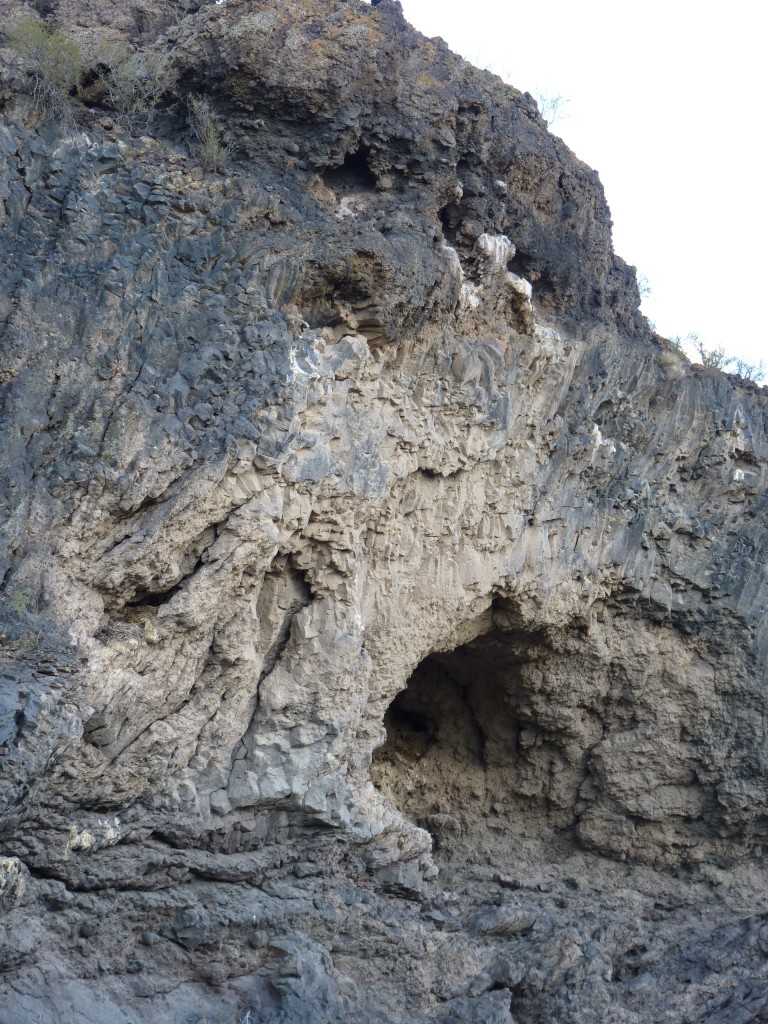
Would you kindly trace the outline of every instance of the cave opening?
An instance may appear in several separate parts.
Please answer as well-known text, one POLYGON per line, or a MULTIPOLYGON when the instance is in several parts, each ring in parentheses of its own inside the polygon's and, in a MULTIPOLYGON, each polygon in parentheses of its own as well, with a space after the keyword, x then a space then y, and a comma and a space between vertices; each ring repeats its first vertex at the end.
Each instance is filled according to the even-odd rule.
POLYGON ((449 244, 455 247, 457 232, 459 226, 463 215, 462 210, 457 204, 448 204, 439 210, 439 217, 444 235, 449 244))
POLYGON ((323 181, 327 187, 344 192, 363 192, 374 191, 376 187, 376 177, 370 166, 370 149, 362 143, 354 152, 350 152, 345 155, 343 162, 340 166, 328 168, 322 174, 323 181))
POLYGON ((416 667, 403 690, 393 699, 384 716, 386 741, 374 752, 371 773, 375 785, 406 818, 432 834, 436 857, 443 867, 464 865, 469 860, 500 864, 504 858, 500 851, 519 841, 538 840, 545 833, 572 836, 579 787, 584 779, 584 750, 575 738, 576 722, 581 713, 553 702, 547 681, 549 677, 564 682, 563 660, 547 637, 493 624, 487 632, 451 650, 432 652, 416 667))

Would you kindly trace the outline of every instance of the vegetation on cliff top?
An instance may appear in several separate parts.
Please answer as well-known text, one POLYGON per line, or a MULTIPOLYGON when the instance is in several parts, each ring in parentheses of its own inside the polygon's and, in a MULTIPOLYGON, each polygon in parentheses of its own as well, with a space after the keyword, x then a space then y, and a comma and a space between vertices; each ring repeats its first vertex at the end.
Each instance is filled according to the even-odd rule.
POLYGON ((35 104, 44 116, 64 120, 69 112, 73 94, 80 88, 83 75, 83 61, 78 45, 60 34, 50 22, 33 18, 23 18, 17 22, 9 34, 9 41, 32 79, 35 104))
MULTIPOLYGON (((132 50, 125 41, 104 42, 86 59, 76 43, 60 33, 52 21, 30 17, 19 19, 9 33, 8 40, 32 82, 32 93, 35 106, 43 118, 69 124, 75 120, 77 99, 82 98, 84 81, 97 82, 101 88, 89 97, 90 102, 104 106, 112 112, 119 127, 132 134, 148 133, 151 129, 159 107, 166 98, 178 103, 181 98, 177 90, 178 78, 169 53, 147 50, 132 50)), ((206 171, 221 171, 229 155, 219 136, 210 102, 203 97, 192 97, 189 102, 190 149, 206 171)))
MULTIPOLYGON (((85 101, 94 106, 102 106, 112 112, 118 125, 131 134, 149 133, 163 102, 185 104, 190 150, 206 172, 222 172, 229 158, 230 150, 220 136, 211 100, 201 95, 183 96, 179 91, 178 74, 173 65, 172 52, 131 48, 125 41, 105 41, 85 57, 76 42, 62 34, 51 19, 25 17, 18 20, 8 34, 8 40, 31 80, 34 103, 43 118, 72 125, 77 117, 78 101, 85 101)), ((766 377, 762 361, 755 364, 736 356, 728 356, 723 345, 708 349, 694 333, 683 338, 672 338, 671 343, 682 355, 689 355, 704 366, 732 373, 759 384, 766 377)), ((539 98, 539 104, 546 123, 551 124, 567 101, 558 96, 539 98)), ((638 274, 638 287, 642 297, 650 290, 645 275, 638 274)))

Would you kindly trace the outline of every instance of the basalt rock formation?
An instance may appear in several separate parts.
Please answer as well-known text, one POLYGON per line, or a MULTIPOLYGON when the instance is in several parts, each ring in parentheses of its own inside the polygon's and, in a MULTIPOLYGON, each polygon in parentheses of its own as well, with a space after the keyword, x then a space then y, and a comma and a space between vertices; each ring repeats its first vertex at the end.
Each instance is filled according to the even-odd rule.
POLYGON ((532 100, 410 29, 395 0, 228 0, 222 2, 43 0, 5 5, 1 29, 23 16, 49 14, 83 52, 86 76, 69 125, 54 125, 35 108, 26 71, 6 46, 0 88, 0 465, 0 645, 0 1022, 494 1022, 750 1022, 768 1015, 768 911, 761 854, 768 839, 766 392, 748 382, 689 364, 639 315, 634 271, 612 253, 609 213, 597 176, 548 132, 532 100), (170 55, 178 81, 148 134, 129 134, 99 94, 98 38, 170 55), (205 96, 231 157, 223 173, 203 169, 190 149, 185 100, 205 96))

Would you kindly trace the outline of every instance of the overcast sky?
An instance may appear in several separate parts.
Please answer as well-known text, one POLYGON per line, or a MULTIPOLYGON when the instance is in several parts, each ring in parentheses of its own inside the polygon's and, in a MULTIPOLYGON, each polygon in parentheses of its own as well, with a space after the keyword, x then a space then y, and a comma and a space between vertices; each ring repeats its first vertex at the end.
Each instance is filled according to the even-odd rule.
POLYGON ((723 345, 731 354, 768 362, 768 335, 760 311, 764 297, 768 227, 764 116, 768 98, 765 11, 755 0, 732 0, 726 5, 708 5, 690 0, 647 0, 641 5, 622 5, 613 0, 540 0, 535 6, 484 0, 401 0, 410 23, 428 36, 441 35, 454 50, 481 66, 487 66, 520 89, 568 98, 563 117, 550 126, 580 158, 599 171, 613 216, 615 250, 649 279, 651 293, 641 307, 666 337, 696 332, 708 346, 723 345))

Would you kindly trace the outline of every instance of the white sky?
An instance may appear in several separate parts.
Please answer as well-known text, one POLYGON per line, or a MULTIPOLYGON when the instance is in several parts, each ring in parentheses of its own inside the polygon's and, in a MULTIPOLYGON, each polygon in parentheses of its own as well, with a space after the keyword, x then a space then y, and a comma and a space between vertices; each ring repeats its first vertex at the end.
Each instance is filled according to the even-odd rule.
POLYGON ((723 345, 730 354, 768 363, 768 337, 759 312, 764 300, 768 222, 765 113, 768 103, 767 12, 757 0, 732 0, 727 5, 688 0, 647 0, 634 6, 607 0, 547 0, 525 5, 493 0, 401 0, 406 18, 426 36, 441 35, 453 49, 480 66, 488 67, 521 90, 568 98, 564 116, 551 126, 580 158, 599 171, 613 216, 615 250, 647 277, 652 291, 641 307, 665 337, 696 332, 709 347, 723 345))

